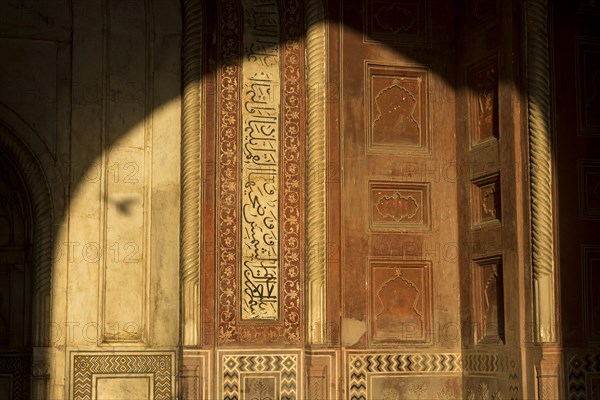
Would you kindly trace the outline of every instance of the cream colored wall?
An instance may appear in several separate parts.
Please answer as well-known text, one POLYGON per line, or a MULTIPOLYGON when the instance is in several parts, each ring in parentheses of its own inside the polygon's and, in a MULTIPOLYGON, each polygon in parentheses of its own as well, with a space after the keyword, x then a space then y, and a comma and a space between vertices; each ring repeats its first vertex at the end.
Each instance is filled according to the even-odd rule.
POLYGON ((179 332, 179 210, 181 110, 180 106, 181 66, 181 25, 179 0, 141 0, 125 1, 91 0, 71 1, 47 0, 43 1, 5 2, 0 3, 0 51, 5 62, 0 63, 0 119, 22 139, 41 164, 51 189, 54 217, 55 252, 52 269, 51 319, 47 346, 38 347, 34 354, 40 361, 40 375, 50 375, 39 384, 47 387, 49 399, 86 398, 89 389, 99 397, 110 394, 111 398, 149 398, 147 390, 174 392, 175 354, 179 332), (109 365, 113 355, 122 355, 127 377, 109 365), (103 378, 116 377, 113 381, 93 378, 101 373, 103 378))

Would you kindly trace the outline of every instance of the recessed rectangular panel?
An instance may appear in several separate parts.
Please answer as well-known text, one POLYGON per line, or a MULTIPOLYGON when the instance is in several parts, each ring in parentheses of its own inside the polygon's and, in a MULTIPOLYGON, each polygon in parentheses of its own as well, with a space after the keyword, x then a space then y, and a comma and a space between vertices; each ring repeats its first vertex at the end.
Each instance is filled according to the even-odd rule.
POLYGON ((584 246, 582 258, 583 266, 583 290, 584 298, 585 320, 587 328, 587 336, 589 341, 595 343, 600 342, 600 291, 597 289, 600 288, 600 246, 584 246))
POLYGON ((600 374, 591 374, 588 378, 588 386, 590 389, 591 394, 590 398, 593 400, 597 400, 600 399, 600 374))
POLYGON ((403 46, 431 46, 431 33, 430 0, 381 0, 369 1, 365 0, 363 3, 365 31, 364 36, 365 42, 377 42, 403 46))
POLYGON ((584 218, 588 218, 595 219, 600 218, 600 161, 582 160, 579 164, 579 181, 580 191, 579 195, 580 199, 580 215, 584 218))
POLYGON ((12 376, 7 374, 6 375, 2 374, 0 374, 0 398, 5 399, 10 399, 12 394, 12 376))
POLYGON ((150 174, 149 169, 151 162, 152 127, 146 115, 152 89, 148 82, 152 74, 147 65, 150 57, 145 51, 150 39, 142 28, 145 18, 143 12, 129 18, 122 19, 122 2, 108 2, 107 40, 106 73, 104 85, 106 103, 103 139, 108 147, 103 156, 102 170, 102 227, 100 243, 87 243, 82 248, 83 258, 90 263, 101 263, 101 296, 99 309, 100 333, 99 341, 104 344, 118 342, 143 342, 147 340, 149 261, 147 246, 151 208, 150 174))
POLYGON ((269 374, 241 374, 242 388, 241 398, 250 400, 253 399, 279 399, 279 373, 273 373, 269 374))
POLYGON ((473 264, 473 282, 472 286, 473 300, 473 320, 476 343, 504 343, 504 295, 503 284, 502 263, 500 255, 499 256, 476 260, 473 264))
POLYGON ((4 346, 9 345, 10 341, 11 323, 11 278, 10 270, 6 269, 1 269, 0 272, 0 345, 4 346))
POLYGON ((498 173, 473 180, 471 210, 473 223, 475 226, 492 222, 500 223, 501 219, 501 201, 500 178, 498 173))
POLYGON ((426 183, 371 182, 369 186, 370 216, 370 221, 371 229, 377 231, 430 230, 430 185, 426 183))
POLYGON ((369 396, 366 398, 375 399, 436 399, 447 400, 460 398, 461 388, 460 379, 455 376, 445 376, 442 374, 436 374, 435 377, 413 377, 404 375, 380 375, 372 374, 370 378, 369 387, 369 396))
POLYGON ((425 152, 429 151, 428 92, 428 74, 426 69, 394 66, 387 66, 367 64, 366 71, 367 97, 366 101, 367 113, 367 150, 373 152, 396 152, 400 150, 406 151, 425 152))
POLYGON ((600 134, 600 42, 596 40, 582 38, 578 38, 576 44, 578 69, 577 72, 577 103, 579 132, 583 134, 591 134, 596 135, 600 134))
POLYGON ((175 386, 173 379, 175 377, 174 352, 123 352, 72 352, 71 357, 71 389, 70 398, 78 400, 104 399, 114 395, 116 399, 142 398, 147 399, 173 399, 175 386))
POLYGON ((153 387, 152 379, 150 376, 132 377, 104 376, 98 376, 95 380, 95 399, 126 400, 144 400, 154 398, 152 391, 153 387))
POLYGON ((469 108, 470 114, 469 123, 471 134, 471 145, 473 146, 489 140, 498 139, 499 133, 498 94, 498 74, 497 57, 492 57, 468 68, 467 77, 470 89, 469 104, 469 108))
POLYGON ((338 380, 337 355, 335 351, 327 350, 323 350, 306 355, 306 397, 309 399, 333 399, 337 397, 338 380))
POLYGON ((411 261, 387 259, 383 260, 370 259, 369 264, 369 340, 374 345, 389 344, 403 342, 426 342, 431 339, 428 334, 431 330, 432 310, 431 264, 426 261, 411 261))
POLYGON ((460 398, 460 374, 462 370, 460 353, 380 353, 348 352, 347 356, 346 369, 348 399, 446 399, 448 394, 450 399, 460 398))

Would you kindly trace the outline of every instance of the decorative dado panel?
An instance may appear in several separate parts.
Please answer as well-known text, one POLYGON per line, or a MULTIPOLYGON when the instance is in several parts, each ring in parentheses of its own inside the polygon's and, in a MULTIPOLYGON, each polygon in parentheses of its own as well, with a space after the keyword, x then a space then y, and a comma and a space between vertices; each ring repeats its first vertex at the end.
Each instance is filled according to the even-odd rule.
POLYGON ((218 356, 219 359, 218 398, 231 400, 252 399, 287 399, 291 400, 302 399, 302 354, 298 352, 279 353, 266 349, 244 353, 238 352, 234 353, 226 352, 220 352, 218 356))
POLYGON ((502 266, 501 256, 486 258, 473 261, 473 285, 472 289, 473 297, 473 308, 475 343, 504 343, 504 296, 502 266))
POLYGON ((71 398, 75 400, 90 400, 94 398, 102 398, 102 392, 112 393, 118 387, 117 393, 127 387, 131 397, 140 398, 152 398, 156 400, 172 400, 175 395, 175 384, 174 380, 175 372, 175 352, 126 352, 109 354, 105 352, 72 352, 71 357, 71 398))
POLYGON ((501 391, 497 389, 490 389, 487 382, 479 382, 475 387, 471 387, 467 389, 466 394, 466 400, 503 400, 504 398, 501 391))
POLYGON ((302 340, 301 317, 302 292, 301 287, 303 212, 302 177, 304 161, 304 89, 304 50, 301 34, 303 30, 301 4, 296 0, 258 3, 242 1, 243 11, 236 0, 222 0, 219 9, 221 32, 219 46, 221 64, 217 76, 220 92, 218 98, 218 136, 217 215, 218 343, 222 345, 242 342, 299 344, 302 340), (261 35, 271 35, 267 44, 261 35), (258 234, 264 242, 257 245, 258 234), (244 21, 242 15, 254 16, 244 21), (242 35, 242 26, 247 28, 242 35))
POLYGON ((370 220, 371 229, 375 231, 416 230, 428 230, 431 228, 430 209, 430 184, 426 183, 369 182, 370 220))
POLYGON ((472 193, 472 221, 475 226, 486 223, 501 221, 501 201, 500 178, 498 173, 473 180, 472 193))
POLYGON ((582 252, 583 278, 582 284, 583 290, 583 300, 584 320, 586 328, 587 340, 592 343, 600 344, 600 293, 598 289, 600 286, 600 246, 583 246, 582 252))
POLYGON ((591 353, 587 354, 574 354, 568 357, 567 370, 568 383, 567 384, 568 400, 577 400, 596 399, 591 394, 598 394, 598 380, 600 377, 600 353, 591 353))
POLYGON ((432 326, 432 302, 431 263, 427 261, 411 261, 388 259, 369 259, 369 340, 374 345, 382 345, 403 342, 411 342, 424 343, 432 338, 427 336, 432 326))
POLYGON ((578 64, 577 77, 577 99, 578 121, 579 133, 584 134, 600 135, 600 42, 596 39, 576 38, 576 50, 577 54, 576 59, 578 64))
POLYGON ((306 380, 306 398, 313 400, 319 400, 334 399, 338 397, 338 383, 339 379, 338 372, 338 362, 339 358, 338 353, 334 350, 325 350, 321 351, 317 351, 306 354, 306 369, 307 373, 306 380))
POLYGON ((398 150, 424 152, 429 151, 428 90, 428 74, 425 68, 376 65, 367 63, 365 76, 367 99, 367 150, 374 152, 397 152, 398 150))
POLYGON ((463 364, 466 394, 467 399, 473 399, 477 400, 485 398, 489 400, 498 399, 506 399, 517 400, 521 399, 519 377, 515 360, 505 354, 477 352, 463 353, 463 364))
POLYGON ((435 354, 431 353, 409 354, 389 353, 369 354, 354 352, 347 352, 347 388, 348 398, 352 400, 413 398, 418 399, 449 398, 460 398, 460 391, 461 355, 457 353, 447 353, 435 354))
POLYGON ((582 218, 589 218, 596 219, 600 218, 600 161, 584 160, 580 160, 579 165, 579 184, 580 190, 579 194, 580 204, 580 214, 582 218))
POLYGON ((212 384, 212 374, 211 351, 184 349, 182 354, 181 363, 179 374, 179 391, 181 395, 181 399, 186 399, 203 400, 211 398, 212 384))
POLYGON ((399 2, 382 0, 368 1, 363 1, 364 23, 365 28, 364 41, 368 43, 377 41, 383 43, 406 46, 431 46, 431 29, 430 0, 412 0, 399 2))
POLYGON ((7 389, 9 398, 15 400, 23 400, 30 399, 30 394, 28 390, 30 385, 26 382, 31 379, 31 356, 17 354, 13 356, 4 355, 0 357, 0 395, 6 395, 5 389, 6 391, 7 389))
POLYGON ((498 92, 498 65, 497 57, 492 57, 483 61, 468 68, 467 75, 467 80, 472 91, 469 100, 471 143, 472 146, 499 137, 498 92))

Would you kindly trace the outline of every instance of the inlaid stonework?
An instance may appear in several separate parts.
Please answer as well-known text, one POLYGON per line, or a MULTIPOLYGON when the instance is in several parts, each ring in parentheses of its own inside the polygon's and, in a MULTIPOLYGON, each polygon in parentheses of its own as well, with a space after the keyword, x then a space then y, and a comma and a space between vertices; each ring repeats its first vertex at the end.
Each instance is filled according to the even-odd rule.
POLYGON ((175 393, 174 374, 174 353, 168 353, 148 352, 144 353, 124 352, 115 354, 105 353, 93 353, 81 352, 72 354, 71 363, 72 379, 72 389, 71 398, 78 400, 90 400, 103 397, 112 393, 124 391, 125 387, 129 386, 128 391, 130 398, 134 396, 139 399, 150 398, 166 400, 172 399, 175 393))
POLYGON ((397 400, 402 398, 427 399, 450 395, 450 398, 460 398, 460 392, 459 375, 462 371, 460 354, 450 353, 417 353, 413 354, 399 353, 372 353, 348 352, 347 357, 348 389, 348 398, 352 400, 369 399, 382 399, 397 400))
POLYGON ((223 0, 220 5, 221 34, 219 44, 220 67, 216 78, 220 89, 217 107, 219 111, 218 128, 217 181, 218 187, 216 233, 217 240, 218 342, 222 344, 241 342, 265 343, 280 342, 298 344, 301 339, 301 238, 303 212, 302 177, 304 155, 303 120, 301 116, 305 100, 304 89, 302 85, 304 50, 301 34, 300 2, 291 0, 282 2, 242 2, 242 8, 234 0, 223 0))
POLYGON ((241 1, 244 19, 241 108, 242 112, 241 203, 241 300, 241 320, 277 320, 279 316, 280 299, 279 284, 280 278, 279 241, 280 219, 280 175, 279 171, 280 157, 280 90, 279 14, 276 1, 262 2, 258 5, 253 1, 241 1))
POLYGON ((302 398, 302 367, 301 354, 297 352, 271 352, 267 355, 264 351, 256 352, 223 352, 219 354, 218 398, 229 399, 280 399, 298 400, 302 398))

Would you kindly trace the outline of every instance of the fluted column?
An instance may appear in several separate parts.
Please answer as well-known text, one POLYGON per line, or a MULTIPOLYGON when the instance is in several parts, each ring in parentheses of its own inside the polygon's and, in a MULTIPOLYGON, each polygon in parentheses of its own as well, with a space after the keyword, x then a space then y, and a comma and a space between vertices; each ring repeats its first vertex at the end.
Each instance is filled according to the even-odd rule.
POLYGON ((326 207, 327 177, 327 140, 326 117, 326 36, 323 5, 321 0, 305 0, 305 8, 307 36, 306 38, 308 99, 307 104, 308 108, 307 127, 307 204, 307 275, 308 289, 307 298, 308 326, 307 339, 309 344, 324 344, 326 340, 325 332, 326 328, 327 278, 327 262, 326 258, 327 240, 326 207))
POLYGON ((181 194, 181 260, 182 344, 186 346, 199 344, 200 320, 200 300, 199 295, 200 267, 200 238, 201 216, 200 204, 201 182, 200 110, 201 104, 202 21, 202 12, 199 0, 183 0, 184 16, 183 62, 183 124, 181 145, 182 149, 181 194))
POLYGON ((538 342, 554 342, 556 338, 555 262, 554 257, 553 234, 552 170, 550 116, 549 58, 548 51, 547 0, 527 0, 527 56, 528 70, 529 140, 532 242, 532 254, 535 303, 536 333, 538 342))

